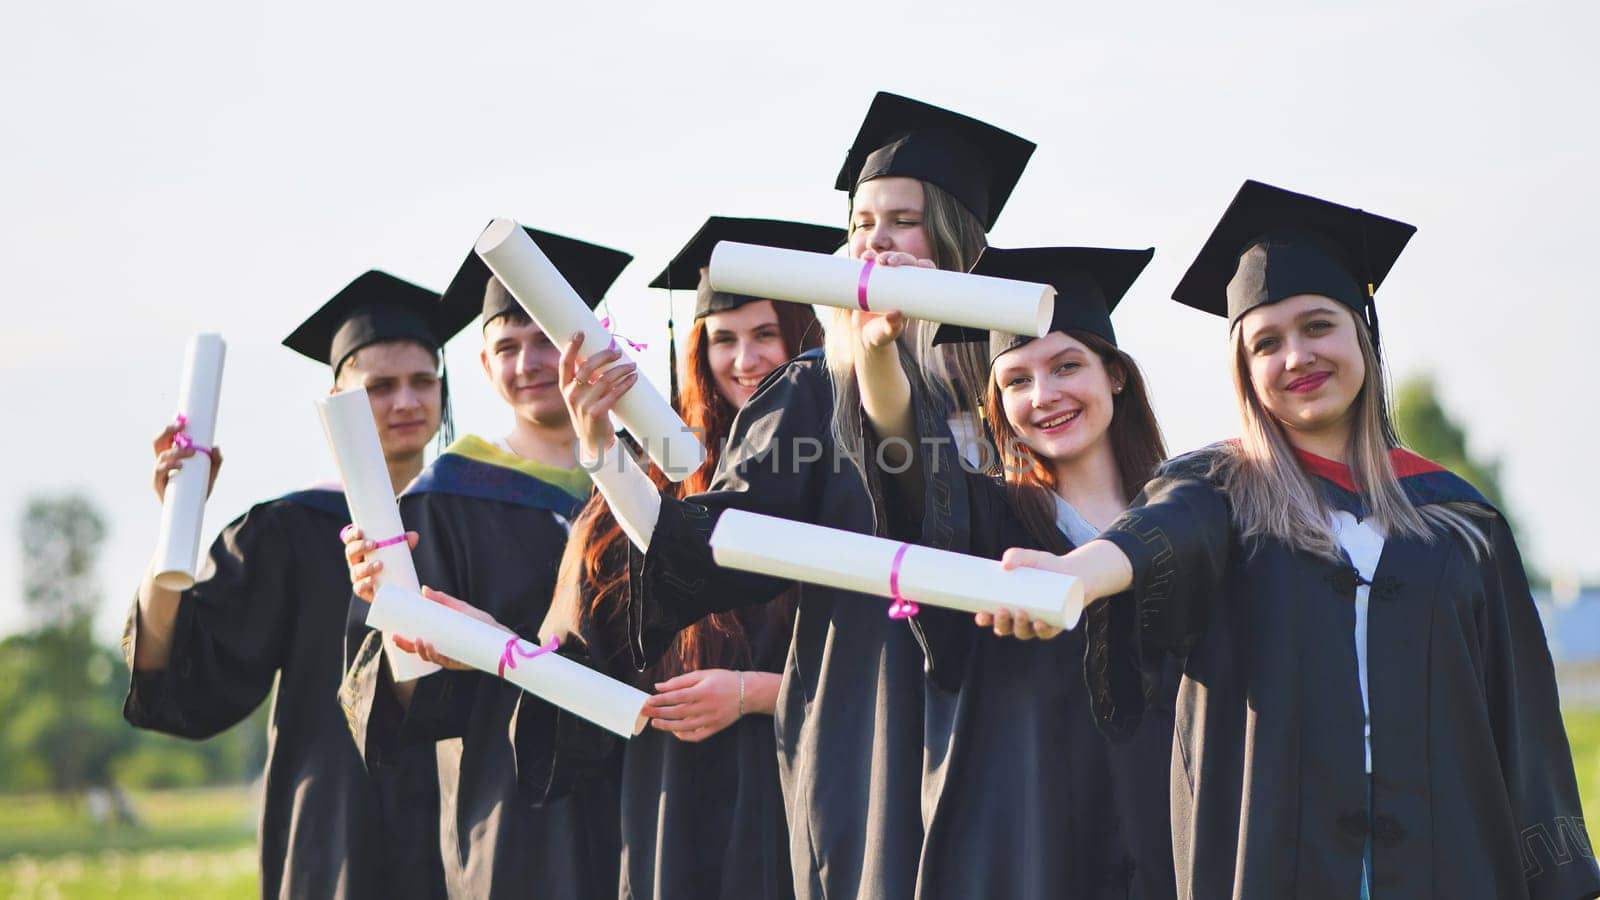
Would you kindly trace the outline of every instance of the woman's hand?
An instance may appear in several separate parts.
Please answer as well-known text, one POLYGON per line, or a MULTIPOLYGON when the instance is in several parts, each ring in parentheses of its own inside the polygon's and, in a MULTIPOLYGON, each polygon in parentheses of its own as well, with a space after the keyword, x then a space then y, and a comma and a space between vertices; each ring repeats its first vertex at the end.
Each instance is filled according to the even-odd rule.
MULTIPOLYGON (((164 494, 172 474, 180 470, 184 460, 194 456, 199 450, 193 446, 183 447, 175 443, 175 437, 185 429, 180 423, 174 422, 164 427, 153 442, 155 461, 153 477, 153 486, 159 500, 164 500, 164 494)), ((207 491, 208 498, 222 466, 222 454, 219 447, 214 447, 210 449, 211 463, 207 491)))
MULTIPOLYGON (((368 561, 366 556, 376 549, 376 542, 367 540, 359 528, 352 523, 341 530, 340 536, 343 541, 349 575, 355 596, 369 603, 373 601, 378 585, 377 575, 382 569, 382 562, 375 559, 368 561)), ((409 530, 405 535, 408 548, 414 551, 419 542, 419 533, 409 530)))
MULTIPOLYGON (((1050 639, 1060 634, 1062 629, 1041 621, 1032 620, 1024 613, 1003 608, 992 613, 978 612, 974 619, 979 627, 992 629, 995 635, 1003 637, 1013 637, 1019 640, 1050 639)), ((1001 561, 1002 568, 1009 570, 1025 567, 1056 571, 1065 574, 1073 574, 1064 556, 1059 556, 1042 551, 1017 548, 1012 548, 1005 551, 1001 561)))
POLYGON ((656 685, 657 693, 646 702, 643 711, 651 720, 652 727, 668 732, 685 741, 696 742, 703 740, 725 729, 740 717, 740 673, 722 669, 706 669, 685 673, 656 685))
POLYGON ((560 386, 571 420, 579 438, 582 460, 596 462, 615 440, 615 432, 608 415, 619 398, 635 385, 638 379, 637 365, 632 362, 616 363, 623 356, 615 344, 587 357, 580 358, 579 353, 584 339, 581 333, 574 335, 561 353, 559 371, 560 386))
POLYGON ((975 615, 976 624, 983 628, 991 628, 998 637, 1013 637, 1020 640, 1041 639, 1051 639, 1060 634, 1062 629, 1041 621, 1032 620, 1023 613, 1001 608, 994 613, 980 612, 975 615))
MULTIPOLYGON (((1120 548, 1109 540, 1095 539, 1064 555, 1058 556, 1044 551, 1016 548, 1006 550, 1001 560, 1002 569, 1035 568, 1071 576, 1081 581, 1084 607, 1132 588, 1133 578, 1132 563, 1120 548)), ((978 613, 974 619, 979 627, 992 628, 996 635, 1013 637, 1024 640, 1035 638, 1050 639, 1062 633, 1061 628, 1030 619, 1025 614, 1002 608, 994 613, 978 613)))
MULTIPOLYGON (((869 352, 891 347, 904 331, 907 320, 901 311, 870 312, 863 310, 851 310, 851 328, 862 348, 869 352)), ((937 268, 931 260, 919 259, 911 254, 893 251, 880 254, 872 250, 866 250, 860 259, 873 261, 877 266, 894 267, 906 265, 928 268, 937 268)))
MULTIPOLYGON (((394 635, 394 644, 402 650, 415 654, 424 660, 447 669, 458 670, 471 670, 471 667, 438 652, 431 643, 420 639, 409 639, 394 635)), ((424 598, 507 632, 508 636, 512 633, 487 613, 446 593, 422 586, 422 594, 424 598)))

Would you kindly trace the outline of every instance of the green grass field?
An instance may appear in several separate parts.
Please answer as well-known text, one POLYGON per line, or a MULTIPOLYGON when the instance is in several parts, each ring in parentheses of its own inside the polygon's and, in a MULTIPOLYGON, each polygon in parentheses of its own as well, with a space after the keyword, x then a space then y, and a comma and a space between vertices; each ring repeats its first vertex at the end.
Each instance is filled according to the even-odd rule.
MULTIPOLYGON (((69 898, 108 897, 161 900, 189 897, 247 900, 258 893, 254 836, 255 801, 248 787, 228 787, 195 790, 136 793, 134 799, 141 827, 98 827, 91 823, 81 804, 63 804, 48 796, 32 795, 0 798, 0 898, 69 898)), ((1590 813, 1600 809, 1600 709, 1568 710, 1566 720, 1584 806, 1590 813)))
POLYGON ((69 898, 108 897, 171 900, 178 897, 251 898, 259 892, 254 841, 255 799, 249 788, 229 787, 179 791, 135 792, 133 800, 141 826, 95 826, 80 803, 64 803, 46 795, 8 796, 0 807, 0 898, 69 898))
POLYGON ((1565 710, 1564 717, 1573 754, 1573 758, 1583 807, 1588 819, 1600 814, 1600 709, 1565 710))

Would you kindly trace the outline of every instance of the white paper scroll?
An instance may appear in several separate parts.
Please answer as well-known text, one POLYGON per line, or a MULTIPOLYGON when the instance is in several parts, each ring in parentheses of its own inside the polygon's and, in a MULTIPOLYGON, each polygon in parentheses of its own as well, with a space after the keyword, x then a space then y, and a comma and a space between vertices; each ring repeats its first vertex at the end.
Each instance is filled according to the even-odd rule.
POLYGON ((810 303, 846 309, 866 308, 873 311, 899 310, 911 318, 1038 337, 1047 333, 1052 318, 1055 289, 1049 285, 912 266, 878 266, 840 256, 723 241, 714 248, 709 265, 710 286, 716 291, 790 302, 810 303))
MULTIPOLYGON (((717 565, 890 598, 890 576, 901 542, 737 510, 723 511, 710 539, 717 565)), ((916 603, 972 612, 994 611, 1003 608, 1025 612, 1030 618, 1064 628, 1074 628, 1082 611, 1083 587, 1074 577, 1038 569, 1003 570, 998 561, 913 545, 904 554, 897 577, 901 596, 916 603)))
MULTIPOLYGON (((194 585, 200 535, 213 461, 207 453, 197 452, 169 479, 163 497, 159 534, 154 561, 154 583, 165 589, 175 591, 186 590, 194 585)), ((222 336, 203 332, 192 337, 187 345, 177 412, 188 419, 184 430, 198 447, 211 448, 214 440, 226 346, 222 336)))
MULTIPOLYGON (((338 467, 352 518, 368 540, 382 541, 405 533, 367 392, 363 389, 352 389, 318 399, 317 404, 324 430, 338 467)), ((383 562, 379 582, 419 593, 420 586, 408 545, 404 541, 374 550, 368 558, 383 562)), ((392 634, 385 629, 384 646, 394 680, 409 681, 437 671, 439 667, 395 646, 392 634)), ((368 622, 371 626, 373 615, 369 609, 368 622)))
POLYGON ((369 625, 431 642, 437 651, 485 673, 498 674, 508 641, 516 639, 515 666, 504 666, 505 680, 548 702, 628 739, 638 733, 647 721, 640 714, 649 695, 635 688, 552 652, 528 658, 536 647, 500 627, 481 621, 391 584, 380 587, 368 619, 369 625))
POLYGON ((659 489, 633 458, 620 440, 616 440, 601 456, 600 462, 589 471, 592 482, 605 500, 609 509, 623 531, 638 550, 646 551, 660 515, 661 501, 659 489))
MULTIPOLYGON (((574 333, 583 332, 584 338, 581 353, 587 356, 608 347, 613 339, 591 310, 517 222, 504 218, 493 220, 474 245, 477 254, 546 335, 563 347, 574 333)), ((693 433, 649 380, 641 378, 615 404, 616 419, 644 446, 648 455, 673 481, 681 481, 699 468, 705 456, 698 436, 693 433)))

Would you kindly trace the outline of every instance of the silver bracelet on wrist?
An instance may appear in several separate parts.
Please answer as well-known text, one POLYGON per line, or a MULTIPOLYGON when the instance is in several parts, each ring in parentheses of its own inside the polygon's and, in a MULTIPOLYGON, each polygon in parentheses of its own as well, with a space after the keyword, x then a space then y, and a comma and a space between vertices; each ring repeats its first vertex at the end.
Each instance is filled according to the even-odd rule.
POLYGON ((744 672, 739 670, 738 675, 738 717, 742 717, 744 713, 745 687, 744 672))

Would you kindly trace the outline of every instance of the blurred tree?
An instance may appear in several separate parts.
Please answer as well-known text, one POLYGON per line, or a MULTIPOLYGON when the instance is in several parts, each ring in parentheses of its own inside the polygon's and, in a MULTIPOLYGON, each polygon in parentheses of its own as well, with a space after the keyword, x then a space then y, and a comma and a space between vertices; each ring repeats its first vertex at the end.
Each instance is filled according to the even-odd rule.
POLYGON ((130 728, 120 714, 130 675, 119 651, 95 644, 90 625, 101 600, 95 567, 106 532, 103 520, 90 501, 79 495, 30 498, 21 521, 24 601, 32 629, 0 640, 0 790, 50 790, 69 795, 94 785, 179 786, 254 779, 260 772, 265 757, 266 705, 242 724, 211 740, 199 743, 130 728))
POLYGON ((100 602, 95 570, 98 554, 106 532, 104 520, 91 503, 81 495, 71 494, 58 497, 34 497, 28 501, 21 525, 23 560, 23 599, 36 629, 58 628, 69 632, 76 623, 89 621, 100 602))
POLYGON ((1500 465, 1498 460, 1483 459, 1472 455, 1468 447, 1465 429, 1444 409, 1431 376, 1423 375, 1407 378, 1396 391, 1394 415, 1401 438, 1411 449, 1449 469, 1473 484, 1501 511, 1505 512, 1504 498, 1499 485, 1500 465))
POLYGON ((95 646, 91 631, 93 613, 100 603, 95 567, 106 531, 103 518, 86 497, 73 494, 56 497, 35 497, 28 500, 21 524, 23 559, 23 597, 33 628, 28 633, 7 639, 5 657, 8 669, 4 743, 22 770, 58 793, 74 793, 92 784, 107 783, 111 759, 131 742, 113 707, 106 706, 105 696, 114 667, 108 650, 95 646))
MULTIPOLYGON (((1439 399, 1435 383, 1431 376, 1421 375, 1406 378, 1396 391, 1393 414, 1401 439, 1409 448, 1449 469, 1475 486, 1514 528, 1514 515, 1508 507, 1499 481, 1500 461, 1475 455, 1469 450, 1466 430, 1443 406, 1439 399)), ((1547 587, 1547 580, 1529 559, 1529 548, 1522 547, 1528 579, 1538 590, 1547 587)))

